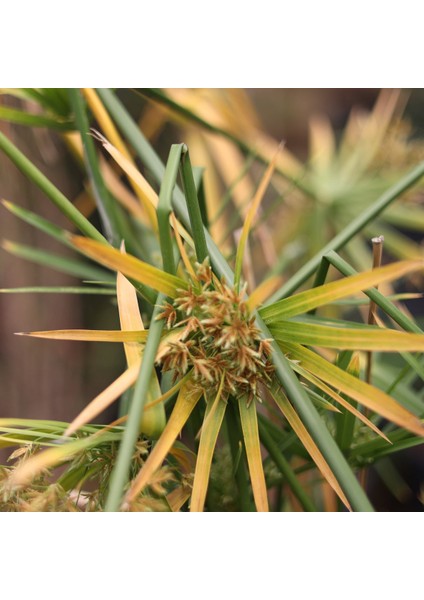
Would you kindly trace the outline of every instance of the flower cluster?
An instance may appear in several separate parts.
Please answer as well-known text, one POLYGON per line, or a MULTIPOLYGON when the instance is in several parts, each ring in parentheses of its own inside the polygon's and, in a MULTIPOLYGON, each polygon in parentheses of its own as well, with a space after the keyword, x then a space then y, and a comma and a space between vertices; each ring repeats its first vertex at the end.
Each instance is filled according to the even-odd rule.
POLYGON ((269 359, 270 351, 269 342, 261 338, 260 331, 255 325, 255 318, 251 314, 244 298, 245 290, 238 292, 225 283, 214 278, 207 260, 203 265, 196 265, 198 280, 189 286, 188 290, 179 290, 179 294, 172 304, 167 302, 158 318, 165 319, 168 328, 181 327, 181 334, 178 340, 170 343, 167 351, 161 359, 162 370, 173 370, 176 378, 183 376, 192 368, 193 380, 205 390, 216 392, 221 384, 224 396, 246 394, 249 403, 256 397, 258 383, 268 381, 273 368, 269 359))

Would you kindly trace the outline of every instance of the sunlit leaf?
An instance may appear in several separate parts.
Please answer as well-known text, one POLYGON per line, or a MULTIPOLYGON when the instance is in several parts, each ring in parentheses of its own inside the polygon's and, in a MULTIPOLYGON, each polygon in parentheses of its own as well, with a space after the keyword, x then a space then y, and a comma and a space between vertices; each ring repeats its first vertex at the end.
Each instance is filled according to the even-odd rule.
POLYGON ((267 324, 280 319, 286 319, 309 311, 323 305, 373 287, 380 283, 394 280, 414 271, 422 270, 424 266, 424 261, 403 261, 361 273, 296 294, 263 308, 259 312, 267 324))
POLYGON ((77 236, 71 236, 70 238, 74 246, 91 258, 111 269, 122 272, 123 274, 171 297, 176 297, 177 294, 176 289, 186 289, 187 285, 183 280, 173 275, 167 273, 132 256, 127 254, 123 255, 117 250, 111 247, 83 237, 77 236))

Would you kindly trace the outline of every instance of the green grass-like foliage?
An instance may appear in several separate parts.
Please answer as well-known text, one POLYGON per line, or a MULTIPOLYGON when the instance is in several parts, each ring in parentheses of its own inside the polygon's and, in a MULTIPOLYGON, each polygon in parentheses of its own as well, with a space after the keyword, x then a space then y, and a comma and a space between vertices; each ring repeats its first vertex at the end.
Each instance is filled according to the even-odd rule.
MULTIPOLYGON (((390 265, 359 268, 351 249, 389 209, 423 177, 424 163, 419 163, 373 195, 354 218, 339 217, 332 239, 315 236, 311 247, 300 226, 298 242, 305 262, 282 283, 274 271, 294 241, 281 248, 275 230, 259 213, 265 192, 279 187, 282 177, 289 186, 283 194, 306 194, 320 212, 328 199, 317 176, 325 174, 325 190, 341 189, 340 176, 331 170, 331 160, 340 160, 351 188, 344 201, 354 198, 372 178, 372 161, 363 147, 352 162, 328 150, 328 132, 313 137, 327 158, 306 167, 307 178, 284 171, 280 149, 269 159, 234 132, 210 122, 187 107, 157 90, 143 91, 145 97, 166 107, 228 145, 221 148, 241 169, 220 206, 214 207, 203 171, 194 170, 187 143, 172 145, 166 167, 116 93, 106 90, 6 90, 39 105, 37 116, 21 111, 0 110, 0 118, 32 127, 51 127, 67 136, 74 131, 73 151, 79 155, 94 210, 100 214, 101 232, 32 164, 6 136, 0 133, 0 149, 57 207, 77 231, 65 231, 45 219, 6 200, 4 206, 16 216, 84 256, 71 260, 15 242, 3 241, 5 251, 73 275, 80 281, 70 289, 34 286, 1 292, 71 293, 117 295, 121 331, 46 331, 27 334, 45 338, 101 341, 124 344, 128 368, 69 423, 0 418, 0 448, 14 447, 11 464, 1 470, 2 510, 19 511, 208 511, 328 510, 328 486, 344 508, 357 511, 372 511, 363 474, 370 464, 383 459, 381 469, 395 452, 424 442, 424 401, 413 389, 417 379, 423 377, 424 336, 419 326, 376 287, 412 276, 422 282, 423 261, 418 252, 390 265), (254 157, 267 166, 246 207, 238 204, 238 220, 243 226, 240 239, 230 249, 224 235, 225 207, 254 157), (96 427, 88 422, 125 394, 119 421, 96 427), (380 318, 361 325, 357 310, 366 292, 380 318), (125 195, 110 170, 116 160, 128 184, 125 195), (275 262, 262 270, 258 244, 275 262), (384 358, 397 351, 398 369, 384 358), (96 142, 107 139, 108 160, 96 142), (129 201, 130 184, 138 197, 129 201), (143 324, 141 306, 149 321, 143 324), (324 312, 331 305, 331 319, 324 312), (279 499, 270 507, 270 497, 279 499)), ((412 207, 417 221, 424 221, 420 206, 412 207)), ((331 199, 340 214, 340 196, 331 199)), ((387 128, 377 128, 383 141, 387 128)))

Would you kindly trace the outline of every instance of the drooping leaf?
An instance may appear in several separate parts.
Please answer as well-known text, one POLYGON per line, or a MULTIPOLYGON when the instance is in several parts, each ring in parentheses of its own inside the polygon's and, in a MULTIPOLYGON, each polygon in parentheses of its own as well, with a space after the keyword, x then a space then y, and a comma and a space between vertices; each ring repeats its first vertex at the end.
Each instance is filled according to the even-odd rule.
POLYGON ((86 406, 70 424, 63 436, 69 436, 76 431, 83 425, 90 422, 107 408, 128 389, 134 384, 137 378, 140 368, 141 360, 130 367, 86 406))
POLYGON ((386 435, 375 425, 339 394, 338 394, 328 386, 322 382, 317 378, 299 365, 294 363, 292 368, 312 383, 326 394, 332 398, 376 433, 388 442, 389 441, 386 435))
POLYGON ((350 510, 350 505, 337 480, 334 474, 305 427, 291 404, 279 386, 274 385, 271 390, 272 395, 275 401, 292 428, 303 444, 320 471, 345 505, 350 510))
POLYGON ((299 345, 285 342, 283 346, 285 352, 288 352, 290 358, 299 361, 301 366, 323 381, 344 393, 378 414, 420 436, 424 435, 424 427, 420 422, 418 418, 400 405, 392 398, 379 389, 364 382, 337 367, 310 350, 299 345))

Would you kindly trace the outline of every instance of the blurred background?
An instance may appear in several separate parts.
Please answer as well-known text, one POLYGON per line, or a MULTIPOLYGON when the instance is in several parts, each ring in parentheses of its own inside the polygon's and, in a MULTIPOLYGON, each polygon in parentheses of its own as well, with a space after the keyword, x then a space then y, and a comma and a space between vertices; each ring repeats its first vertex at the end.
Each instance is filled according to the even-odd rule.
MULTIPOLYGON (((89 296, 45 294, 0 294, 0 414, 4 417, 39 418, 70 420, 97 394, 120 374, 124 366, 124 354, 120 345, 77 342, 59 342, 16 336, 16 332, 69 328, 110 329, 119 327, 116 303, 110 296, 89 296)), ((381 91, 377 89, 249 89, 245 91, 251 103, 259 127, 276 141, 285 140, 286 148, 301 161, 308 160, 310 121, 320 115, 326 116, 337 134, 345 128, 352 110, 371 111, 381 91)), ((76 200, 84 193, 85 185, 81 172, 59 134, 41 128, 37 129, 0 122, 0 130, 8 136, 69 199, 76 200)), ((375 471, 370 478, 370 491, 373 503, 378 510, 422 510, 424 472, 422 450, 418 448, 398 454, 394 460, 402 477, 396 497, 388 493, 383 481, 375 471)), ((71 229, 65 219, 40 191, 19 172, 4 155, 0 153, 0 197, 36 212, 65 228, 71 229)), ((75 278, 12 255, 0 248, 0 288, 46 285, 77 285, 75 278)), ((167 156, 170 143, 181 142, 182 129, 176 123, 156 129, 148 101, 128 90, 120 90, 118 94, 144 126, 151 127, 150 136, 163 159, 167 156)), ((9 213, 4 207, 0 205, 0 238, 43 249, 56 249, 65 257, 67 250, 9 213)), ((404 119, 409 125, 409 134, 412 139, 424 139, 424 89, 404 90, 404 119)), ((0 99, 2 105, 17 107, 21 102, 4 94, 0 99)), ((112 408, 103 420, 113 419, 116 413, 112 408)), ((201 165, 196 154, 192 152, 192 163, 201 165)), ((420 234, 413 234, 415 241, 421 243, 420 234)), ((419 304, 414 304, 415 310, 421 311, 419 304)))

